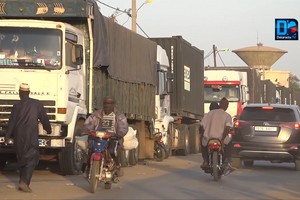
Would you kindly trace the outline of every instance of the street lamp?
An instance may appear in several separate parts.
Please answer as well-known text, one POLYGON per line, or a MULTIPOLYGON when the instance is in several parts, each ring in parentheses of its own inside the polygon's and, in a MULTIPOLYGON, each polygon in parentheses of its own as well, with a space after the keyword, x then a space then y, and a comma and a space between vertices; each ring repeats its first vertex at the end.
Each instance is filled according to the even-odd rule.
POLYGON ((217 65, 216 60, 216 55, 218 54, 224 66, 225 66, 225 65, 219 53, 221 51, 227 52, 231 50, 229 48, 225 48, 218 50, 216 46, 217 45, 213 45, 213 49, 203 58, 206 59, 212 54, 213 54, 214 62, 214 67, 218 66, 217 65))
POLYGON ((132 31, 135 32, 136 32, 136 24, 137 24, 136 22, 137 18, 137 14, 138 10, 140 10, 142 6, 148 3, 150 3, 153 1, 151 0, 146 0, 137 10, 136 7, 136 0, 132 0, 132 31))

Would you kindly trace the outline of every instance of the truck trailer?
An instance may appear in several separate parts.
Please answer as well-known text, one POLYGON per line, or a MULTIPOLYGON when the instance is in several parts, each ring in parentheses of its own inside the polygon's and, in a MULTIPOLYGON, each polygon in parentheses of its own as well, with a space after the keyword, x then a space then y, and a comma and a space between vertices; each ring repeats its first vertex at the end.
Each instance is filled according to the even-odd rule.
POLYGON ((172 78, 173 90, 170 94, 170 116, 175 120, 169 123, 168 131, 169 137, 169 142, 171 153, 184 155, 188 155, 190 153, 198 153, 200 150, 199 121, 204 117, 203 98, 203 84, 204 62, 204 51, 199 49, 191 44, 180 36, 170 36, 172 37, 149 38, 154 41, 159 45, 166 50, 169 60, 172 78))
MULTIPOLYGON (((4 145, 4 136, 12 107, 15 102, 19 100, 18 91, 19 84, 24 82, 29 84, 31 88, 30 97, 38 99, 44 104, 52 126, 52 134, 48 135, 39 126, 39 143, 41 155, 41 159, 56 159, 63 174, 76 174, 81 173, 84 153, 76 141, 80 136, 83 123, 89 114, 101 107, 103 97, 110 94, 117 99, 117 107, 127 116, 129 125, 137 131, 139 144, 138 149, 130 154, 131 163, 135 164, 138 159, 153 158, 153 119, 155 119, 155 98, 157 87, 157 44, 115 23, 101 14, 95 0, 42 0, 37 2, 29 0, 0 0, 1 9, 0 14, 0 72, 1 76, 0 85, 0 160, 2 167, 14 153, 13 144, 4 145)), ((184 102, 188 104, 193 102, 184 102)))

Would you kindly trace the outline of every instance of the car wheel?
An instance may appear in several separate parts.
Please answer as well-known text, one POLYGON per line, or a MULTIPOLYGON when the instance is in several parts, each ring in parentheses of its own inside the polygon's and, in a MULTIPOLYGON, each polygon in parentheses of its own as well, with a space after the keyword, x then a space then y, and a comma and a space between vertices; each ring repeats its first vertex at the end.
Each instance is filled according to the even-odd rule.
POLYGON ((244 160, 243 163, 245 167, 249 167, 253 166, 254 162, 253 160, 244 160))
POLYGON ((296 159, 295 162, 295 169, 296 171, 300 171, 300 160, 298 159, 296 159))
POLYGON ((239 158, 232 158, 232 166, 237 168, 241 168, 241 159, 239 158))

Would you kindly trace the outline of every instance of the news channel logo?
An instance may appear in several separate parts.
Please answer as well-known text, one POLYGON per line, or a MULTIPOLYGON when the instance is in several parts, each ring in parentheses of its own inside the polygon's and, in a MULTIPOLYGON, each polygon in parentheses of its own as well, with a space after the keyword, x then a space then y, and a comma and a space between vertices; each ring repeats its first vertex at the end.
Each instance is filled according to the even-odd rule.
POLYGON ((298 22, 296 19, 288 18, 282 18, 280 19, 275 19, 275 40, 298 40, 298 22))

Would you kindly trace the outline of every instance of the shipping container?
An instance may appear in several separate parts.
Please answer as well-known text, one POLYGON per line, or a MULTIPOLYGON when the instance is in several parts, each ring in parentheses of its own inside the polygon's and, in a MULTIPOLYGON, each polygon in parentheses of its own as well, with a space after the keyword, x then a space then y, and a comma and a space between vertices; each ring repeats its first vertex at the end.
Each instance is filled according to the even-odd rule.
POLYGON ((203 118, 204 112, 203 102, 204 100, 203 94, 204 62, 204 51, 199 49, 191 44, 180 36, 171 36, 173 37, 157 38, 150 38, 165 49, 168 55, 172 73, 174 73, 174 92, 171 96, 171 111, 172 115, 177 116, 182 116, 184 120, 199 119, 203 118))

